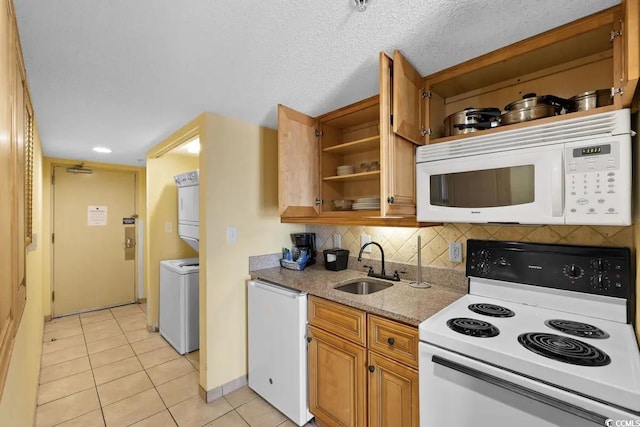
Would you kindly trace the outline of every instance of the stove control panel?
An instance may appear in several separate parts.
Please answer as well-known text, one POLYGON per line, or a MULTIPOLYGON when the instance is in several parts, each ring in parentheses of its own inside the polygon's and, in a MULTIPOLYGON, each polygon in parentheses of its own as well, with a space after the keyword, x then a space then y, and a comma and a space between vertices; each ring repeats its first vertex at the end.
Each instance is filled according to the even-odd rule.
POLYGON ((567 245, 469 240, 467 244, 467 258, 466 273, 468 277, 478 277, 600 295, 632 299, 633 281, 631 266, 631 254, 629 248, 622 248, 567 245))

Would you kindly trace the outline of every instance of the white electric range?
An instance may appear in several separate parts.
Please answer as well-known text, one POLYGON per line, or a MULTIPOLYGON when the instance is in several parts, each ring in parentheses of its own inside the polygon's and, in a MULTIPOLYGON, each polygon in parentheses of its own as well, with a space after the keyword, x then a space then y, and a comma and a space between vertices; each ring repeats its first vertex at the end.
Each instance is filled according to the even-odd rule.
POLYGON ((467 276, 469 280, 469 293, 422 323, 420 327, 420 415, 422 427, 451 425, 459 427, 472 426, 640 426, 640 354, 631 321, 635 304, 633 273, 630 252, 627 248, 616 248, 470 240, 467 244, 467 276))

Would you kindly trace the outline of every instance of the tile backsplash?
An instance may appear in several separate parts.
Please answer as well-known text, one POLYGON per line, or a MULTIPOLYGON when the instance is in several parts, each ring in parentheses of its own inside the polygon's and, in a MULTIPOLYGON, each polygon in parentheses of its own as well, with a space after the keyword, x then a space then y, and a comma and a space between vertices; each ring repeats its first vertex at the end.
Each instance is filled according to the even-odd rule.
MULTIPOLYGON (((371 236, 371 240, 380 243, 384 249, 386 260, 404 264, 417 264, 417 235, 422 236, 422 246, 421 250, 423 266, 442 267, 464 270, 464 257, 462 263, 453 263, 449 261, 448 250, 450 242, 461 242, 463 246, 463 254, 466 254, 466 239, 483 239, 553 243, 634 247, 633 227, 597 226, 498 226, 463 224, 445 224, 441 226, 418 228, 349 226, 330 226, 306 225, 306 231, 316 233, 316 242, 318 251, 333 248, 333 234, 340 234, 342 248, 349 250, 351 256, 357 256, 361 246, 360 235, 366 234, 371 236)), ((380 258, 377 248, 373 247, 371 254, 365 254, 365 257, 380 258)))

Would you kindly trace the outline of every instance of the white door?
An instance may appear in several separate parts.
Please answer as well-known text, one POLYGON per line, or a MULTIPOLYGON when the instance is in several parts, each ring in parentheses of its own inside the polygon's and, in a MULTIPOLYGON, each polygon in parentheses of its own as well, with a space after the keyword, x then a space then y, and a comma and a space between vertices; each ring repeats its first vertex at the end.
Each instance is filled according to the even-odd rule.
POLYGON ((55 166, 54 170, 53 209, 53 279, 52 312, 54 316, 129 303, 135 301, 135 224, 129 224, 135 213, 135 199, 136 179, 135 172, 94 169, 89 173, 71 173, 66 166, 55 166))

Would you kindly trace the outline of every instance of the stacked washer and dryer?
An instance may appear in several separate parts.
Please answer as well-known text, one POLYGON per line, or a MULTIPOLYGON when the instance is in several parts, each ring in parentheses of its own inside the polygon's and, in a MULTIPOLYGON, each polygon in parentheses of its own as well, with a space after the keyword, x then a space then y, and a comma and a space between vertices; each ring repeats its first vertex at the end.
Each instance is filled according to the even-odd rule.
MULTIPOLYGON (((160 313, 159 325, 160 333, 181 355, 199 349, 199 257, 182 259, 166 260, 160 262, 160 313)), ((199 251, 199 171, 195 170, 175 176, 174 180, 178 188, 178 236, 195 250, 199 251)))

